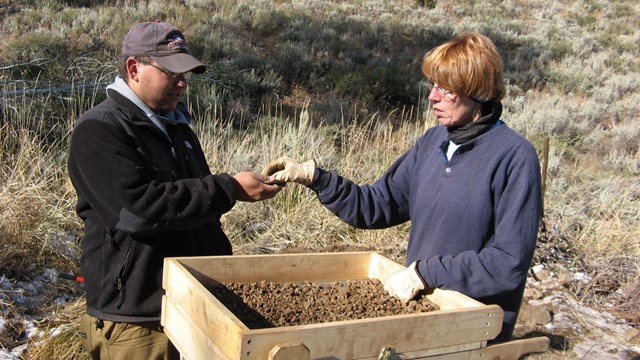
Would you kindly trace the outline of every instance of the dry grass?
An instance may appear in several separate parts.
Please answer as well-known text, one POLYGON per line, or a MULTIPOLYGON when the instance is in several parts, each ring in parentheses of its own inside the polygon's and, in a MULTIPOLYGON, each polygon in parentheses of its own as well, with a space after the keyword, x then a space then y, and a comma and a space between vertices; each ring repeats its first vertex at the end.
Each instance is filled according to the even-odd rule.
MULTIPOLYGON (((55 147, 46 148, 27 130, 21 129, 17 134, 3 131, 3 139, 16 142, 19 148, 16 153, 2 157, 2 184, 0 192, 0 238, 3 249, 0 256, 0 266, 5 272, 12 268, 25 268, 33 262, 43 265, 56 266, 67 270, 77 268, 76 259, 72 257, 68 246, 58 246, 65 240, 66 234, 73 226, 77 226, 78 221, 70 210, 73 206, 73 194, 68 182, 64 166, 59 161, 64 157, 55 147)), ((9 147, 6 140, 3 147, 9 147)))
MULTIPOLYGON (((385 230, 367 231, 354 229, 344 224, 321 205, 310 190, 290 183, 276 198, 260 204, 239 204, 223 218, 225 229, 235 241, 234 246, 237 253, 275 253, 292 246, 309 250, 324 248, 333 245, 374 247, 394 257, 403 254, 409 226, 401 226, 385 230)), ((321 125, 314 127, 308 127, 303 110, 298 120, 279 124, 265 131, 257 130, 252 136, 244 135, 233 148, 235 152, 245 154, 256 153, 257 165, 252 169, 258 171, 271 159, 285 154, 302 160, 315 159, 318 165, 326 169, 335 170, 360 183, 373 181, 382 174, 391 163, 408 148, 421 132, 421 124, 405 123, 395 131, 389 122, 372 122, 363 125, 353 124, 342 127, 321 125), (252 141, 246 138, 256 136, 261 139, 252 141)), ((206 150, 210 157, 228 156, 224 146, 206 150)), ((236 172, 245 168, 235 167, 236 172)))
POLYGON ((77 301, 67 304, 64 308, 60 309, 52 316, 50 321, 40 330, 44 332, 42 340, 32 343, 24 357, 26 359, 36 360, 69 359, 83 360, 91 358, 83 350, 81 338, 78 334, 80 333, 80 317, 84 311, 86 303, 83 297, 77 301))

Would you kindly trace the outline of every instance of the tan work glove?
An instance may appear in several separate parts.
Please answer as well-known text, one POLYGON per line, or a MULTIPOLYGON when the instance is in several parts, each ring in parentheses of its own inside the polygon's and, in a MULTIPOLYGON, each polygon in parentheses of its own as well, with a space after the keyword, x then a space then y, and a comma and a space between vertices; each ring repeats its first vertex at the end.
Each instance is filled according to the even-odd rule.
POLYGON ((295 182, 303 185, 310 186, 313 182, 316 169, 316 164, 314 160, 309 160, 303 163, 298 162, 291 158, 284 156, 268 163, 262 171, 262 175, 269 176, 274 176, 277 181, 288 182, 295 182))
POLYGON ((397 298, 406 304, 416 296, 419 292, 425 288, 425 284, 418 273, 416 269, 417 262, 413 262, 407 269, 401 270, 393 273, 388 277, 384 283, 384 290, 388 292, 391 295, 397 298))

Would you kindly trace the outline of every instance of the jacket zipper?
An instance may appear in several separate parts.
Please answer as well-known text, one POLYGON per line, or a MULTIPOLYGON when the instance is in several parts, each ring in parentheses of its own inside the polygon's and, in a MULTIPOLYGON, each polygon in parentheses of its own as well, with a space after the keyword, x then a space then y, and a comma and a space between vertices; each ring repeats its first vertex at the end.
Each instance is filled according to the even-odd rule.
POLYGON ((111 247, 115 247, 114 234, 113 230, 112 229, 107 227, 106 230, 106 239, 108 243, 111 247))
POLYGON ((125 289, 126 279, 129 272, 130 265, 133 258, 133 254, 136 244, 135 240, 131 240, 124 260, 119 268, 117 277, 116 281, 116 285, 119 293, 118 298, 116 305, 119 310, 124 302, 125 296, 125 289))

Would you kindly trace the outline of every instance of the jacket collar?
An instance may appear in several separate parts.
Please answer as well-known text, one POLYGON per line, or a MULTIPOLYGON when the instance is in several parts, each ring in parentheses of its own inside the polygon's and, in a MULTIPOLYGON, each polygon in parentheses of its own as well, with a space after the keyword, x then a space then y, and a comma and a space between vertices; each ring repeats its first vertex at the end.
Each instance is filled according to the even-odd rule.
POLYGON ((499 101, 488 104, 490 112, 488 114, 477 120, 462 126, 451 126, 447 128, 449 140, 457 144, 464 144, 489 131, 499 120, 502 113, 502 105, 499 101))
POLYGON ((164 114, 157 114, 145 103, 138 96, 121 77, 117 76, 113 82, 107 86, 107 96, 117 98, 119 97, 127 100, 124 105, 122 101, 118 101, 123 106, 133 113, 136 113, 142 117, 149 120, 164 133, 167 138, 169 137, 164 124, 178 125, 176 124, 184 124, 189 125, 192 120, 186 109, 185 103, 179 102, 176 108, 164 114))

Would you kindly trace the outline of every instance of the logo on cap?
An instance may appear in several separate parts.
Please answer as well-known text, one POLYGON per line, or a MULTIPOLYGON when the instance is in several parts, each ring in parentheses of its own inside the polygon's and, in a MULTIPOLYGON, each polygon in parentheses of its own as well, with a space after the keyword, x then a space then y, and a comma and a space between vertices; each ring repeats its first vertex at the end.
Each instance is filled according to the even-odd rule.
POLYGON ((167 43, 167 47, 170 49, 174 50, 183 51, 187 52, 188 50, 187 49, 185 40, 181 37, 179 36, 175 36, 175 38, 171 40, 167 43))

